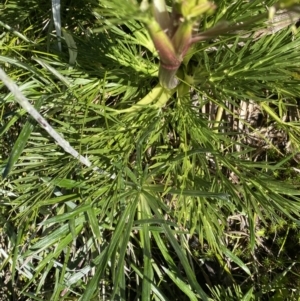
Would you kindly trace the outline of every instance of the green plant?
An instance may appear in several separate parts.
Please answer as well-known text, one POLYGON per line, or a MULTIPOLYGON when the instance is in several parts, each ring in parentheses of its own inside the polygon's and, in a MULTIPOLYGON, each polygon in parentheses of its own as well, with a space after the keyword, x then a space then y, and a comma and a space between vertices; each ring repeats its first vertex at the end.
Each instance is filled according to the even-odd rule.
MULTIPOLYGON (((41 114, 73 148, 70 152, 75 158, 66 153, 39 125, 50 128, 37 115, 38 125, 14 102, 18 95, 9 92, 4 84, 0 85, 1 108, 1 166, 5 176, 1 183, 1 237, 4 241, 0 271, 13 271, 5 277, 14 298, 64 300, 151 300, 207 300, 230 294, 249 301, 256 293, 269 294, 262 283, 251 281, 257 277, 255 256, 251 265, 246 261, 259 250, 258 228, 267 227, 270 220, 276 225, 286 221, 299 225, 299 182, 293 183, 277 176, 283 167, 299 150, 299 120, 284 119, 283 115, 290 116, 290 104, 296 101, 299 94, 299 34, 297 29, 283 28, 275 34, 268 34, 268 13, 261 1, 215 1, 214 5, 207 1, 176 1, 172 2, 156 1, 147 7, 147 1, 87 1, 85 8, 78 0, 63 2, 62 22, 64 35, 60 52, 50 19, 51 9, 49 1, 31 1, 25 8, 21 1, 8 1, 1 12, 4 32, 1 36, 1 67, 18 86, 23 96, 30 100, 41 114), (288 157, 272 139, 260 132, 243 114, 244 104, 255 103, 268 118, 266 126, 276 124, 295 148, 288 157), (172 9, 179 25, 172 38, 163 23, 172 9), (264 157, 267 148, 278 154, 273 162, 264 157), (255 146, 250 138, 263 144, 258 156, 255 146), (247 251, 244 262, 236 256, 247 251), (263 33, 258 39, 257 34, 261 29, 263 33), (157 16, 159 4, 162 9, 157 16)), ((268 7, 281 10, 284 2, 265 1, 268 7)), ((291 14, 297 12, 297 6, 291 6, 291 14)), ((292 17, 284 11, 286 21, 292 17)))

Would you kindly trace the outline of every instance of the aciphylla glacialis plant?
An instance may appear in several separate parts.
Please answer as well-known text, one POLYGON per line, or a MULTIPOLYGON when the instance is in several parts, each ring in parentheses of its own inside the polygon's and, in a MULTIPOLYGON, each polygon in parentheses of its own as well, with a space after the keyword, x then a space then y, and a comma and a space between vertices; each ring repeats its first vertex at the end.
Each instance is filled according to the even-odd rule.
POLYGON ((122 111, 127 112, 140 109, 143 106, 153 104, 154 107, 159 108, 163 106, 176 91, 180 97, 189 92, 189 86, 194 84, 193 76, 188 71, 188 65, 193 53, 194 45, 198 42, 209 40, 223 34, 237 32, 250 26, 256 22, 262 20, 272 19, 278 10, 285 9, 294 9, 297 1, 281 1, 269 8, 269 12, 255 16, 249 20, 232 24, 226 21, 221 21, 215 25, 203 31, 199 31, 199 24, 203 21, 205 17, 213 15, 217 7, 213 2, 205 0, 174 0, 171 9, 168 9, 165 0, 153 0, 150 4, 149 0, 143 0, 140 6, 140 10, 147 16, 143 21, 144 22, 160 59, 159 70, 159 84, 151 90, 149 94, 131 108, 122 111))

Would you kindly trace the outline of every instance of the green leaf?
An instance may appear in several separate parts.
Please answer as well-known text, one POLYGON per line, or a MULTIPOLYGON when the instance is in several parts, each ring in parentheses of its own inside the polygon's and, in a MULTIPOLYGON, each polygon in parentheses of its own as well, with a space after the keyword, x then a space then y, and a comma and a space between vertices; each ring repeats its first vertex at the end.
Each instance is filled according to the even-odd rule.
MULTIPOLYGON (((165 234, 177 255, 180 261, 182 266, 185 271, 189 281, 192 288, 195 289, 202 299, 203 300, 208 301, 208 297, 201 287, 198 283, 196 279, 195 275, 191 268, 187 258, 182 248, 178 243, 174 236, 174 235, 173 231, 169 228, 169 226, 163 224, 162 226, 165 231, 165 234)), ((144 196, 153 211, 158 217, 162 217, 158 210, 157 209, 157 204, 155 198, 148 193, 144 191, 144 196)))
MULTIPOLYGON (((6 178, 18 160, 25 147, 32 132, 34 128, 34 122, 32 118, 29 118, 29 119, 25 124, 13 147, 7 163, 3 173, 3 177, 6 178)), ((35 108, 39 111, 45 99, 45 97, 40 97, 38 101, 35 104, 35 108)))
POLYGON ((228 258, 239 266, 250 276, 251 276, 251 273, 249 269, 241 260, 225 247, 221 245, 220 246, 220 247, 222 251, 228 258))
POLYGON ((163 267, 162 268, 167 274, 171 279, 180 289, 191 301, 197 301, 198 299, 197 297, 191 289, 189 285, 188 285, 170 271, 167 268, 163 267))
POLYGON ((62 31, 63 35, 68 47, 69 55, 69 65, 72 66, 75 64, 77 56, 78 50, 77 52, 77 47, 76 43, 73 38, 72 35, 65 30, 63 29, 62 31))

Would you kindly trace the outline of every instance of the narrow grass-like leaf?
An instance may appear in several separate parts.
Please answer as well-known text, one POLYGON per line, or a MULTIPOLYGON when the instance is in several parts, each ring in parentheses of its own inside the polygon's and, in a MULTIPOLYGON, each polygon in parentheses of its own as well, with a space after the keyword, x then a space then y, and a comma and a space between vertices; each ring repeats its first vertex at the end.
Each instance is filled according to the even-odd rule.
MULTIPOLYGON (((38 264, 35 270, 35 274, 33 278, 29 280, 27 284, 23 289, 24 292, 30 284, 39 276, 39 274, 45 267, 50 261, 52 265, 54 262, 53 263, 54 258, 58 258, 63 250, 64 249, 70 244, 73 239, 73 237, 71 233, 69 233, 65 236, 61 236, 59 241, 54 251, 43 258, 38 264)), ((82 229, 84 225, 78 225, 75 230, 77 235, 82 229)))
POLYGON ((251 276, 251 272, 247 266, 236 256, 226 248, 224 246, 220 245, 220 247, 224 254, 225 255, 231 260, 239 266, 250 276, 251 276))
POLYGON ((89 222, 90 225, 95 237, 98 241, 99 245, 102 241, 102 239, 101 234, 99 228, 99 221, 96 216, 95 213, 95 212, 92 207, 91 207, 86 210, 88 216, 89 222))
POLYGON ((184 293, 191 301, 197 301, 198 299, 197 297, 192 290, 189 285, 188 285, 166 268, 164 267, 162 267, 162 268, 171 279, 184 293))
MULTIPOLYGON (((4 178, 8 176, 15 163, 16 163, 24 149, 25 145, 26 145, 31 133, 34 128, 34 122, 30 117, 30 120, 26 122, 12 149, 11 153, 9 157, 8 162, 3 173, 4 178)), ((44 97, 40 97, 38 101, 36 102, 35 107, 38 111, 39 111, 45 99, 44 97)))
MULTIPOLYGON (((168 300, 168 299, 158 287, 152 282, 151 285, 151 289, 155 295, 154 298, 157 297, 159 301, 160 300, 165 301, 163 300, 168 300)), ((136 272, 139 277, 143 278, 143 274, 142 271, 140 271, 132 262, 131 265, 132 269, 136 272)))
MULTIPOLYGON (((124 244, 120 248, 120 260, 119 264, 122 265, 124 256, 126 252, 127 242, 129 238, 133 223, 134 218, 134 214, 132 214, 135 210, 139 198, 136 198, 125 210, 119 220, 116 228, 112 237, 109 245, 106 249, 102 251, 101 255, 95 259, 96 269, 95 274, 88 284, 86 289, 84 293, 80 299, 80 301, 89 301, 98 287, 99 281, 104 272, 107 265, 110 257, 115 250, 118 246, 121 240, 124 244), (124 236, 124 240, 120 238, 124 236)), ((124 271, 120 268, 118 268, 115 277, 115 283, 118 283, 121 271, 124 271)), ((118 289, 115 286, 114 290, 118 289)))
POLYGON ((69 65, 72 66, 74 65, 76 61, 77 55, 78 52, 76 43, 73 38, 72 35, 65 30, 62 30, 64 38, 67 44, 69 53, 69 65))
MULTIPOLYGON (((192 270, 189 263, 185 253, 184 252, 181 246, 179 245, 177 240, 175 239, 173 231, 166 225, 162 225, 165 231, 165 234, 176 253, 189 280, 191 287, 197 291, 197 292, 204 301, 208 301, 208 297, 197 281, 195 275, 192 270)), ((148 201, 149 205, 153 211, 158 217, 162 217, 158 210, 157 209, 157 203, 154 197, 148 193, 144 191, 144 196, 147 201, 148 201)))
POLYGON ((61 19, 60 8, 61 10, 60 0, 52 0, 52 14, 55 27, 56 31, 56 33, 58 40, 58 48, 61 52, 61 19))
MULTIPOLYGON (((28 251, 25 255, 29 256, 33 253, 39 252, 49 247, 52 245, 67 234, 69 233, 69 229, 67 224, 65 224, 58 228, 50 234, 49 234, 43 238, 35 244, 31 246, 32 251, 28 251)), ((76 219, 76 226, 78 229, 78 225, 82 225, 83 224, 85 219, 84 216, 82 216, 76 219)))
MULTIPOLYGON (((150 237, 149 224, 145 223, 143 223, 141 231, 140 229, 141 243, 143 250, 143 271, 142 294, 142 301, 149 301, 151 296, 151 284, 153 280, 153 271, 151 263, 151 259, 152 257, 150 237)), ((140 205, 139 207, 141 212, 140 213, 141 219, 146 219, 150 217, 150 209, 148 205, 146 200, 143 195, 141 195, 140 200, 140 205)))
POLYGON ((69 212, 63 213, 65 214, 58 215, 52 218, 46 220, 41 223, 42 224, 44 225, 54 223, 58 223, 66 221, 81 214, 86 212, 90 209, 90 205, 88 204, 84 205, 79 206, 75 209, 69 212))

